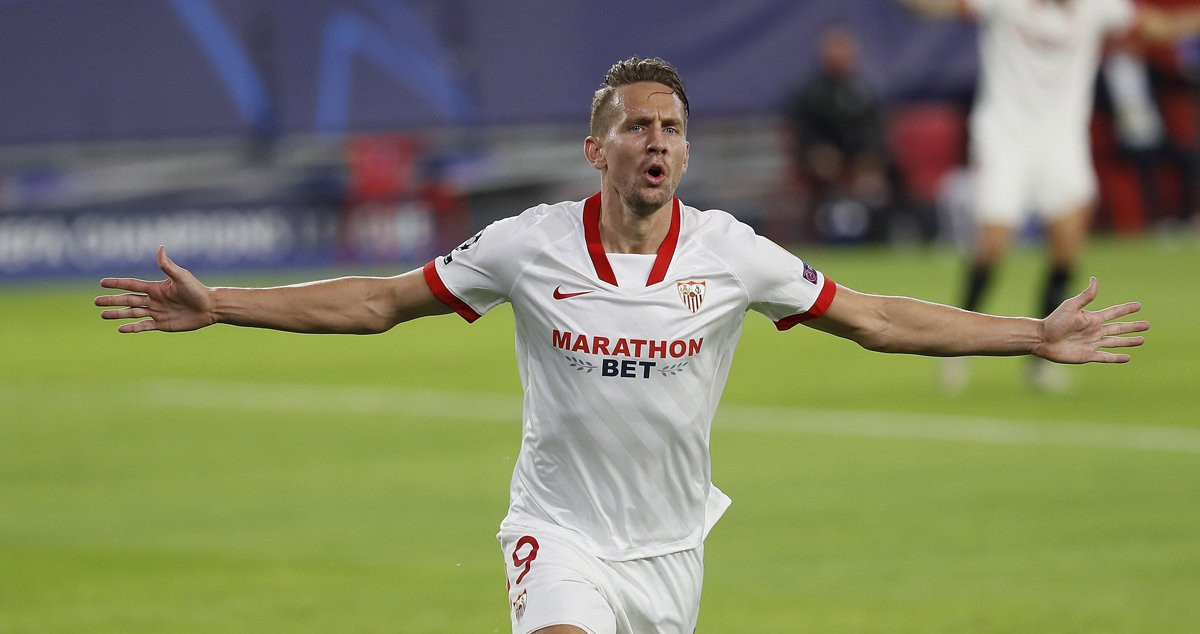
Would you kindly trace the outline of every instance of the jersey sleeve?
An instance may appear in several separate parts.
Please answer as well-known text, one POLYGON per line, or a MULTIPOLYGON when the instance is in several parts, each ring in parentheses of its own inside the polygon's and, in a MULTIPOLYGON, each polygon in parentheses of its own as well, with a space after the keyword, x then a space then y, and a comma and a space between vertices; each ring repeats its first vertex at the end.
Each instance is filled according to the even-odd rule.
POLYGON ((436 297, 468 322, 473 322, 495 306, 507 300, 519 269, 520 258, 513 256, 520 242, 521 224, 516 216, 494 222, 446 255, 435 258, 425 265, 423 272, 427 284, 436 297))
POLYGON ((739 224, 730 232, 728 243, 732 247, 726 258, 733 266, 748 295, 749 308, 771 319, 779 330, 786 330, 800 323, 822 316, 831 304, 836 293, 836 284, 815 268, 768 239, 758 235, 747 226, 739 224))

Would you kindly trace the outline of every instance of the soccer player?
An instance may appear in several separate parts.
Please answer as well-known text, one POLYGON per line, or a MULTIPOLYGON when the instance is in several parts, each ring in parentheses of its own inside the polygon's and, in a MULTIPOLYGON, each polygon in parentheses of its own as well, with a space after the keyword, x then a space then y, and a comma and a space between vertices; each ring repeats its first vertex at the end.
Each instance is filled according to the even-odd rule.
POLYGON ((524 389, 523 437, 511 484, 509 511, 498 532, 507 574, 513 632, 546 634, 691 633, 699 613, 705 536, 731 502, 711 483, 709 429, 748 308, 766 315, 783 331, 801 323, 879 351, 933 355, 1035 355, 1062 363, 1126 362, 1129 355, 1100 350, 1141 345, 1148 323, 1112 321, 1140 310, 1136 302, 1090 312, 1083 309, 1097 294, 1096 280, 1044 320, 991 316, 906 298, 863 294, 841 286, 721 210, 700 211, 673 196, 688 167, 688 101, 679 74, 663 60, 632 58, 614 64, 593 99, 590 135, 584 140, 584 156, 600 173, 600 191, 586 200, 540 205, 494 223, 446 255, 406 274, 384 278, 349 277, 274 288, 209 288, 157 250, 165 281, 105 278, 100 285, 129 292, 96 298, 105 319, 141 319, 118 327, 121 332, 192 330, 219 323, 313 333, 378 333, 416 317, 454 312, 470 323, 505 300, 514 308, 518 369, 524 389))
MULTIPOLYGON (((976 181, 975 203, 976 235, 961 306, 971 311, 980 308, 996 267, 1033 210, 1044 227, 1050 260, 1042 290, 1041 315, 1049 315, 1061 302, 1086 240, 1097 192, 1096 176, 1092 167, 1089 134, 1094 85, 1104 43, 1108 37, 1133 37, 1162 42, 1200 33, 1200 10, 1135 7, 1131 0, 899 0, 904 4, 928 16, 974 18, 979 22, 980 82, 970 124, 971 152, 976 181)), ((1033 387, 1060 392, 1068 388, 1068 378, 1056 367, 1035 359, 1029 370, 1033 387)), ((968 380, 965 359, 952 359, 944 363, 942 381, 948 391, 960 391, 968 380)))

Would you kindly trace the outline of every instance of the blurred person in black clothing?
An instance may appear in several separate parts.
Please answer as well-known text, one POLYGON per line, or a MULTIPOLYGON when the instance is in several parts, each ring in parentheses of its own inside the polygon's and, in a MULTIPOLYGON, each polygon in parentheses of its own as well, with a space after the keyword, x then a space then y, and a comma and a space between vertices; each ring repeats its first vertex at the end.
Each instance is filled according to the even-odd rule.
POLYGON ((806 237, 812 235, 829 240, 856 240, 880 237, 888 207, 893 205, 900 189, 897 174, 888 154, 882 110, 875 95, 859 76, 857 36, 846 26, 834 26, 825 31, 820 42, 820 64, 814 74, 801 84, 788 103, 787 113, 792 135, 792 157, 800 187, 806 199, 803 230, 806 237))

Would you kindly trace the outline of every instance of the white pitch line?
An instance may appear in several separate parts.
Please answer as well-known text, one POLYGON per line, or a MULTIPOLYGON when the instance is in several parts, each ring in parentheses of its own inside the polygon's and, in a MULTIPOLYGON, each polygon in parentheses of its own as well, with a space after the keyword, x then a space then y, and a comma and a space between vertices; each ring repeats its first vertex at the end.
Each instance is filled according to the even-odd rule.
POLYGON ((158 405, 261 411, 333 413, 337 414, 413 416, 508 422, 521 421, 521 402, 509 395, 362 385, 351 386, 180 380, 156 380, 145 383, 145 393, 158 405))
POLYGON ((1156 426, 1069 422, 1049 422, 932 414, 899 413, 841 410, 815 410, 745 406, 730 406, 719 409, 716 421, 718 427, 749 431, 805 433, 827 435, 982 443, 987 444, 1062 446, 1082 448, 1109 448, 1191 453, 1200 453, 1200 430, 1156 426))
MULTIPOLYGON (((965 416, 730 405, 720 407, 715 422, 716 428, 724 430, 1015 445, 1056 446, 1192 453, 1200 453, 1200 430, 1144 425, 1123 425, 1077 422, 1040 422, 965 416)), ((514 396, 460 391, 414 389, 401 387, 320 385, 179 380, 145 382, 142 394, 158 406, 264 411, 406 416, 517 423, 521 418, 520 399, 514 396)))

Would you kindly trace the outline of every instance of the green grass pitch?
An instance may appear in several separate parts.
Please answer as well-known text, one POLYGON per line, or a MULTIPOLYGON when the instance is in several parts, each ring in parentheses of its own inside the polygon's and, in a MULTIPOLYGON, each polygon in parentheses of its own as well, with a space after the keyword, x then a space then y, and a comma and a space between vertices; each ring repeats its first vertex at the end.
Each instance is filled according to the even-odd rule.
MULTIPOLYGON (((59 284, 0 288, 0 633, 508 632, 503 570, 494 533, 507 503, 507 486, 519 440, 519 390, 512 349, 511 312, 502 307, 470 327, 453 315, 407 324, 381 337, 306 336, 220 327, 183 335, 119 335, 90 303, 99 286, 59 284)), ((968 391, 950 398, 936 389, 937 360, 874 354, 804 327, 780 334, 762 317, 750 314, 713 435, 714 479, 735 502, 706 545, 707 575, 699 632, 841 633, 1186 633, 1200 631, 1200 328, 1200 243, 1193 237, 1096 242, 1080 272, 1101 277, 1100 304, 1139 298, 1154 328, 1130 365, 1073 368, 1074 392, 1059 397, 1027 391, 1020 359, 974 359, 968 391)), ((953 301, 961 277, 957 257, 948 251, 817 250, 801 253, 839 282, 860 290, 953 301)), ((1044 267, 1036 251, 1022 250, 1003 267, 989 311, 1030 313, 1044 267)), ((207 275, 209 284, 242 283, 244 279, 207 275)))

